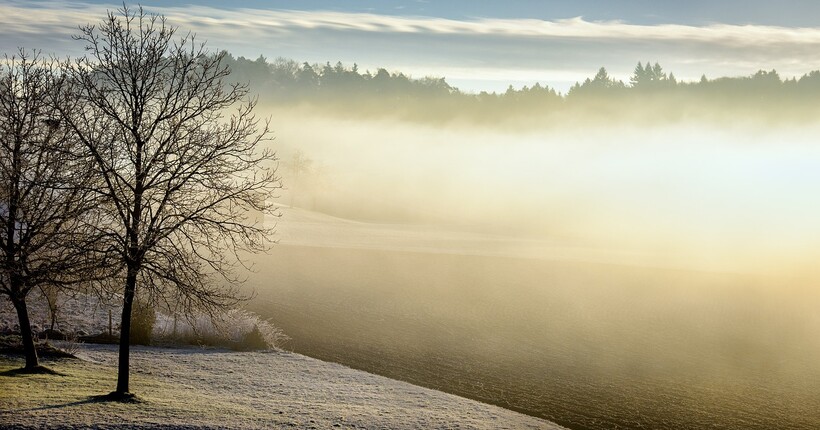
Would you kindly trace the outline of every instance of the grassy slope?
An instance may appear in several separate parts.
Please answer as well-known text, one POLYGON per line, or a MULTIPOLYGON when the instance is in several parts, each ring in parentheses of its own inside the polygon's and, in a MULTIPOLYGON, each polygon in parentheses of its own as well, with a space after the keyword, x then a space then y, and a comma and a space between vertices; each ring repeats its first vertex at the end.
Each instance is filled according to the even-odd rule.
POLYGON ((19 359, 0 354, 0 428, 150 428, 159 426, 177 428, 540 428, 558 428, 546 422, 499 408, 290 353, 240 353, 217 351, 146 348, 135 348, 132 364, 132 388, 144 402, 136 404, 124 404, 101 401, 94 397, 109 392, 114 386, 116 356, 114 347, 85 347, 80 353, 83 360, 49 360, 45 364, 65 375, 10 375, 8 371, 23 364, 19 359))

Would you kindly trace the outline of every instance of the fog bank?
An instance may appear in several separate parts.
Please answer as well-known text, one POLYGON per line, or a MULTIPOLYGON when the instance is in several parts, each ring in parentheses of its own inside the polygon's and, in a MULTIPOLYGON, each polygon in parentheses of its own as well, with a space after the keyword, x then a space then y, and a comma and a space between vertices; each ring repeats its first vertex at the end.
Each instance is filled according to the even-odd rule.
POLYGON ((642 264, 737 272, 774 273, 810 271, 820 236, 812 221, 820 215, 820 203, 812 196, 820 183, 820 148, 816 146, 817 126, 783 127, 747 125, 720 126, 679 123, 651 128, 627 125, 588 127, 578 124, 524 132, 476 128, 465 125, 433 126, 386 120, 352 121, 296 111, 270 111, 286 189, 279 203, 361 221, 434 225, 462 231, 556 241, 566 246, 592 247, 642 255, 642 264))

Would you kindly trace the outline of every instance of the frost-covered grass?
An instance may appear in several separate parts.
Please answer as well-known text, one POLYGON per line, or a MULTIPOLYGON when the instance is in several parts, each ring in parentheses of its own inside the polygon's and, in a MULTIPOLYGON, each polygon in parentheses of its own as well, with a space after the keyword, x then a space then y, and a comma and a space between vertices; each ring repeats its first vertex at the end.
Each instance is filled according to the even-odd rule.
POLYGON ((131 389, 143 400, 134 404, 105 402, 95 397, 110 392, 115 384, 116 346, 86 346, 78 354, 82 359, 47 361, 46 365, 66 375, 8 375, 8 371, 21 365, 21 359, 0 355, 0 428, 324 428, 395 429, 410 428, 463 429, 559 429, 555 424, 504 409, 287 352, 239 353, 222 350, 182 349, 133 347, 131 389))
MULTIPOLYGON (((171 315, 156 310, 156 318, 151 337, 153 342, 166 345, 194 345, 215 346, 243 350, 267 349, 281 347, 289 338, 280 329, 258 315, 243 309, 229 309, 211 316, 201 313, 193 315, 171 315)), ((114 295, 103 297, 93 294, 76 293, 71 295, 61 293, 58 297, 59 310, 57 314, 55 329, 70 336, 78 334, 85 335, 107 334, 110 328, 113 335, 118 337, 121 317, 121 297, 114 295)), ((47 303, 40 290, 34 290, 27 299, 32 327, 36 334, 50 327, 51 317, 47 303)), ((19 328, 16 312, 8 300, 0 300, 0 333, 18 332, 19 328)))
MULTIPOLYGON (((115 332, 118 333, 118 323, 121 313, 120 297, 115 296, 105 299, 93 294, 78 294, 68 295, 63 293, 58 296, 59 310, 56 321, 55 329, 65 332, 78 332, 88 334, 108 333, 109 311, 112 318, 115 332)), ((34 289, 26 299, 33 330, 37 332, 49 328, 51 319, 47 303, 43 295, 39 290, 34 289)), ((10 301, 5 298, 0 298, 0 332, 18 331, 18 321, 16 313, 10 301)))

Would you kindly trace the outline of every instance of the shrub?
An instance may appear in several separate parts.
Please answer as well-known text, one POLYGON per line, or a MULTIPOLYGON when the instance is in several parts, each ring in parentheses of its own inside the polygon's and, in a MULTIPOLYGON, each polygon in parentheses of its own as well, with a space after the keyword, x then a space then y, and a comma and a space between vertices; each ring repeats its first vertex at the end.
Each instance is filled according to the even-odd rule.
POLYGON ((157 318, 154 308, 149 304, 140 300, 134 300, 131 318, 131 325, 130 344, 135 345, 149 345, 151 341, 152 335, 157 318))
POLYGON ((211 316, 203 314, 199 314, 185 319, 181 319, 162 315, 155 329, 155 338, 172 343, 182 343, 229 348, 237 350, 266 350, 278 348, 289 338, 278 328, 254 313, 239 309, 232 309, 220 314, 211 316))

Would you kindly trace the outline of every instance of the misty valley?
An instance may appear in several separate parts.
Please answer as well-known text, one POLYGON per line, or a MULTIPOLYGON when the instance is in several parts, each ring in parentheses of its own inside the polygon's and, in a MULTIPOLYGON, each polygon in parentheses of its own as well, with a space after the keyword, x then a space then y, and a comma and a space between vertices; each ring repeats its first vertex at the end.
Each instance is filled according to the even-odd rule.
POLYGON ((407 252, 282 246, 273 253, 277 261, 268 267, 286 275, 260 290, 252 309, 270 318, 293 338, 287 346, 297 352, 539 416, 572 428, 746 427, 809 428, 819 420, 816 396, 818 387, 817 342, 805 343, 818 323, 812 304, 797 296, 785 303, 763 285, 744 277, 588 263, 548 262, 524 259, 407 252))
POLYGON ((808 197, 819 179, 811 168, 820 156, 808 141, 811 128, 782 130, 726 129, 680 125, 643 129, 560 130, 524 133, 484 129, 338 121, 324 117, 307 133, 299 131, 301 159, 314 158, 282 200, 282 217, 276 220, 280 242, 270 255, 254 259, 258 270, 249 280, 259 295, 250 307, 287 332, 294 351, 539 416, 570 428, 811 428, 820 418, 817 400, 820 344, 813 335, 820 327, 815 308, 820 297, 814 287, 812 219, 818 208, 808 197), (328 138, 320 124, 332 124, 333 133, 351 137, 328 138), (416 154, 412 164, 402 154, 416 154), (341 167, 356 164, 352 173, 341 167))

